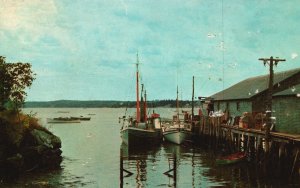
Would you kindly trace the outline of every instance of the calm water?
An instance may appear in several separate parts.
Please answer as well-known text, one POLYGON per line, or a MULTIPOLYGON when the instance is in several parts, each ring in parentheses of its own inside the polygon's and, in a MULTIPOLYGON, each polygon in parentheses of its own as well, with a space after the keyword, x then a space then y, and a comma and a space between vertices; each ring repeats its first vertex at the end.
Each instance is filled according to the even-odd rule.
MULTIPOLYGON (((256 173, 253 165, 245 164, 240 164, 232 166, 215 166, 215 160, 216 152, 191 145, 180 146, 169 144, 165 144, 148 150, 128 151, 127 147, 121 144, 120 133, 120 126, 117 119, 124 114, 125 109, 110 109, 106 108, 92 109, 82 109, 84 108, 70 109, 45 108, 43 109, 23 109, 25 113, 36 112, 42 124, 62 139, 63 162, 60 170, 33 173, 23 175, 17 180, 11 183, 2 183, 2 186, 9 187, 89 187, 98 187, 102 188, 119 187, 122 181, 123 187, 215 187, 221 186, 232 187, 283 187, 290 186, 285 181, 271 179, 266 180, 256 173), (51 125, 46 123, 46 117, 73 116, 81 115, 87 116, 93 113, 91 121, 82 122, 79 124, 55 124, 51 125), (133 173, 130 177, 125 171, 121 180, 120 178, 120 164, 123 164, 124 169, 133 173), (166 175, 163 173, 174 167, 173 159, 176 158, 176 179, 173 171, 166 175), (60 111, 68 112, 70 113, 57 113, 60 111)), ((173 113, 173 109, 157 109, 157 112, 161 113, 163 117, 170 117, 173 113)))

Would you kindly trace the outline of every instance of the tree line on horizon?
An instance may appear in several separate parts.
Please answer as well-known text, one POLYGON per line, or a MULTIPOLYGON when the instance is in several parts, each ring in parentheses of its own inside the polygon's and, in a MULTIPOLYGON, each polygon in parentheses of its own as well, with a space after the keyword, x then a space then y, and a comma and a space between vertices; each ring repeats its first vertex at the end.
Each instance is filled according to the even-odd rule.
MULTIPOLYGON (((104 101, 88 101, 66 100, 57 100, 59 101, 35 102, 25 102, 24 107, 27 108, 127 108, 133 108, 137 105, 135 101, 108 101, 110 100, 104 101)), ((176 106, 176 100, 167 99, 165 100, 160 100, 148 101, 146 105, 150 108, 161 107, 166 107, 175 108, 176 106)), ((181 101, 180 102, 180 107, 190 107, 191 105, 191 101, 185 100, 181 101)))

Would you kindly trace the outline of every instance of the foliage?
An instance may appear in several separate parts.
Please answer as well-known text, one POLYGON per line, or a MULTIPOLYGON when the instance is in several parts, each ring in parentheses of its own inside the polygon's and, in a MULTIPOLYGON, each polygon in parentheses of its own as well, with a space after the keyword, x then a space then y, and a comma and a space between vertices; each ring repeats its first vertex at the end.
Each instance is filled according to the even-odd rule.
POLYGON ((12 78, 9 73, 7 69, 7 65, 5 61, 5 57, 1 56, 0 57, 0 110, 3 110, 4 106, 4 104, 8 101, 10 94, 12 86, 11 84, 12 80, 12 78))
POLYGON ((0 56, 0 110, 4 108, 4 104, 8 102, 9 101, 13 101, 14 107, 15 109, 19 109, 24 102, 27 95, 25 91, 26 88, 31 86, 32 83, 35 78, 34 79, 35 74, 32 72, 30 63, 24 63, 20 62, 14 63, 6 63, 5 58, 6 57, 0 56))
POLYGON ((26 131, 30 131, 34 129, 42 130, 52 135, 53 135, 49 130, 44 127, 40 125, 39 120, 40 119, 36 118, 36 113, 25 114, 23 113, 22 112, 17 114, 16 112, 8 110, 6 110, 0 112, 0 120, 5 120, 9 126, 6 127, 13 127, 13 131, 11 132, 16 132, 15 134, 17 133, 22 134, 26 131))

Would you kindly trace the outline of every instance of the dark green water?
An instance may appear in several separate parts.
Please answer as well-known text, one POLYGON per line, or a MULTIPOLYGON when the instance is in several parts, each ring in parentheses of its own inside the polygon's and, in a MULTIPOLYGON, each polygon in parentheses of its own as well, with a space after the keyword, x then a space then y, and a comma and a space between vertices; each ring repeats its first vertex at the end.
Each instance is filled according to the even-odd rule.
MULTIPOLYGON (((80 108, 76 109, 24 109, 25 112, 36 112, 42 124, 49 128, 52 132, 61 138, 62 142, 63 157, 62 168, 58 170, 29 173, 21 176, 12 182, 2 182, 0 186, 7 187, 97 187, 101 188, 127 187, 203 187, 278 187, 298 186, 277 178, 269 179, 265 178, 255 171, 254 165, 244 163, 228 166, 216 166, 215 159, 219 152, 203 148, 192 144, 180 146, 165 143, 158 147, 145 150, 129 151, 127 147, 121 144, 120 133, 120 126, 117 119, 124 114, 124 109, 84 109, 80 108), (93 113, 91 121, 82 122, 79 124, 55 124, 51 125, 46 123, 46 117, 72 116, 81 115, 86 116, 93 113), (174 167, 174 158, 176 158, 176 179, 172 170, 168 175, 163 173, 174 167), (123 177, 121 180, 120 167, 120 162, 124 169, 133 173, 130 177, 126 172, 123 172, 123 177), (70 113, 57 113, 60 111, 67 111, 70 113)), ((164 117, 170 117, 173 113, 173 109, 165 109, 156 109, 164 117)))

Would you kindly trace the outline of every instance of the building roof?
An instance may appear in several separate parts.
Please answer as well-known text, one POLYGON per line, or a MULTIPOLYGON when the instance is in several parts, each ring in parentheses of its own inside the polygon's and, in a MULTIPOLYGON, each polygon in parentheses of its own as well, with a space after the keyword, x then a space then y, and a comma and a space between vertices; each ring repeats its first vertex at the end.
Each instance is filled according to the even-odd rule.
POLYGON ((281 96, 292 95, 290 96, 294 95, 298 95, 296 94, 300 95, 300 84, 296 85, 283 91, 279 92, 273 95, 276 96, 281 96))
MULTIPOLYGON (((229 100, 244 99, 248 99, 268 89, 269 75, 268 73, 267 75, 265 75, 254 77, 249 78, 242 81, 230 87, 211 96, 214 100, 229 100)), ((275 85, 284 80, 296 74, 300 73, 300 68, 296 68, 298 69, 294 69, 286 71, 279 72, 274 74, 274 85, 275 85)), ((282 92, 279 93, 285 94, 283 90, 282 92)), ((285 90, 287 94, 288 92, 290 92, 285 90)))

